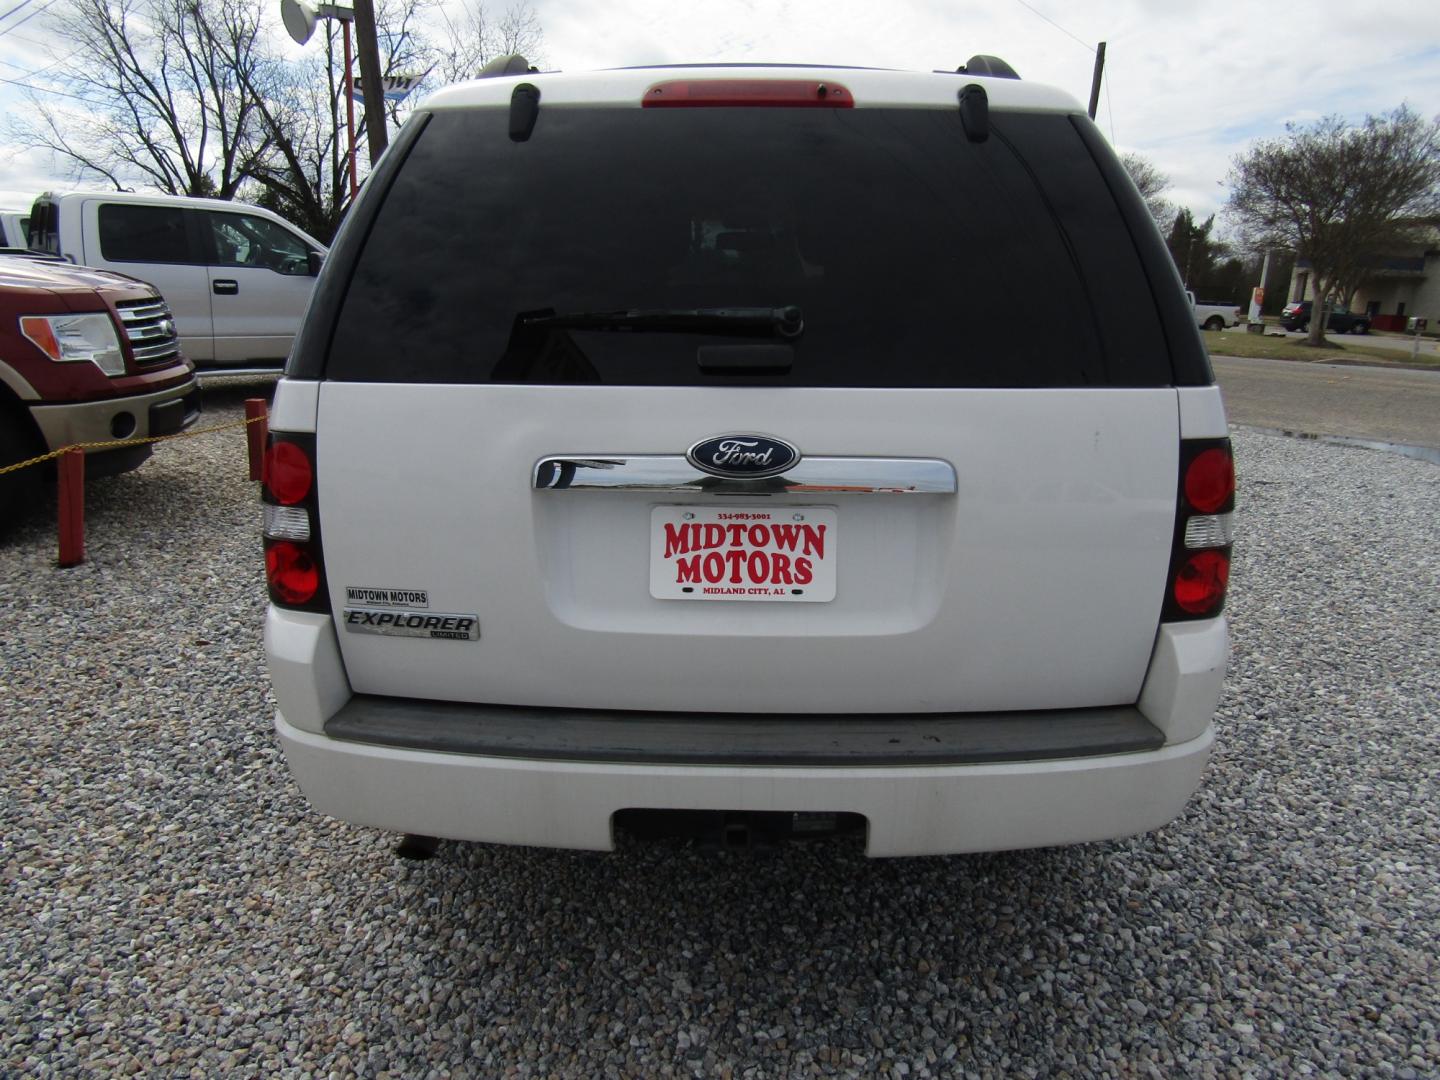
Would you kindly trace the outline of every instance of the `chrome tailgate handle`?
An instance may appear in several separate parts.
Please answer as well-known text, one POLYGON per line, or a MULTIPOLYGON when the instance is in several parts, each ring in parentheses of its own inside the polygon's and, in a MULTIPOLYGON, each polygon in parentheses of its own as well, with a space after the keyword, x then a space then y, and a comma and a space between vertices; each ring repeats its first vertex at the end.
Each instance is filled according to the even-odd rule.
POLYGON ((935 458, 807 457, 782 475, 759 479, 722 478, 696 469, 683 455, 641 455, 624 457, 555 456, 541 459, 534 468, 533 487, 537 490, 610 490, 647 492, 758 495, 781 494, 854 494, 859 495, 954 494, 958 488, 954 466, 935 458))

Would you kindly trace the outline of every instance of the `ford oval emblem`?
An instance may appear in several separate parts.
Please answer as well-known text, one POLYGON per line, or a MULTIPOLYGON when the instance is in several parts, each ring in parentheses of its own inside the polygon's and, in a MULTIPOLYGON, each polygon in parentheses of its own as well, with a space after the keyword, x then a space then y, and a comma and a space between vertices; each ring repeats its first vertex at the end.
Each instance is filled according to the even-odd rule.
POLYGON ((692 446, 686 455, 689 462, 697 468, 713 475, 730 478, 755 479, 776 476, 794 467, 801 459, 800 451, 785 441, 757 434, 737 434, 718 436, 701 441, 692 446))

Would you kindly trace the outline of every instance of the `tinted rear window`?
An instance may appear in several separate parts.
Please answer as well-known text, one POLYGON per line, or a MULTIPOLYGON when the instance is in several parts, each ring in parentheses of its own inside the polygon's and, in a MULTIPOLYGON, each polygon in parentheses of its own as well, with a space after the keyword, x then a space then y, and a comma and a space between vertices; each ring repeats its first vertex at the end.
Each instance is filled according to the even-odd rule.
POLYGON ((106 261, 114 262, 188 263, 200 261, 193 258, 186 225, 185 212, 182 208, 126 204, 102 204, 98 210, 99 235, 101 254, 106 261))
POLYGON ((436 113, 415 140, 370 228, 336 319, 324 375, 359 381, 593 383, 641 385, 731 384, 876 387, 1155 386, 1172 382, 1168 348, 1134 244, 1094 161, 1067 116, 994 113, 991 139, 969 143, 955 110, 716 108, 668 110, 545 108, 531 139, 511 142, 505 108, 436 113), (696 362, 701 349, 760 342, 718 334, 522 328, 521 314, 790 307, 803 311, 804 333, 788 344, 788 370, 763 375, 719 373, 696 362))

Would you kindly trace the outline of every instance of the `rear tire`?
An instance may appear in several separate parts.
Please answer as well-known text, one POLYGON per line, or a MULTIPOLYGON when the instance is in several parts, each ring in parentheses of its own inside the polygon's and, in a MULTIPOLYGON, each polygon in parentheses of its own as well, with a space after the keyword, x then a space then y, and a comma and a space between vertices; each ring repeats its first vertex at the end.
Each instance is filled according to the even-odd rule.
POLYGON ((1357 322, 1353 328, 1353 332, 1358 335, 1363 335, 1368 333, 1368 323, 1362 322, 1357 322))
MULTIPOLYGON (((19 471, 0 475, 0 534, 4 533, 30 512, 39 501, 41 492, 41 467, 33 466, 19 471)), ((28 418, 15 408, 7 408, 0 401, 0 468, 40 455, 43 451, 29 429, 28 418)))
POLYGON ((1211 316, 1204 324, 1204 329, 1208 331, 1220 331, 1224 329, 1224 320, 1218 316, 1211 316))

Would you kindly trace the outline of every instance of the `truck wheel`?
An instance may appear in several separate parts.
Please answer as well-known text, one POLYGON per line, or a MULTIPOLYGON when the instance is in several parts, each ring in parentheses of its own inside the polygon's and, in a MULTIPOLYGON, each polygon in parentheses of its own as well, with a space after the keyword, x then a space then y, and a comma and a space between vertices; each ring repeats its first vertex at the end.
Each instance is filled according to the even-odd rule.
POLYGON ((1363 335, 1368 333, 1368 323, 1362 321, 1356 323, 1353 328, 1353 332, 1356 334, 1363 335))
POLYGON ((1204 323, 1204 329, 1208 331, 1220 331, 1224 329, 1224 320, 1218 316, 1212 316, 1204 323))
MULTIPOLYGON (((0 534, 16 523, 39 501, 41 490, 41 468, 33 467, 0 475, 0 534)), ((7 408, 0 402, 0 468, 44 453, 43 447, 38 447, 23 418, 14 408, 7 408)))

